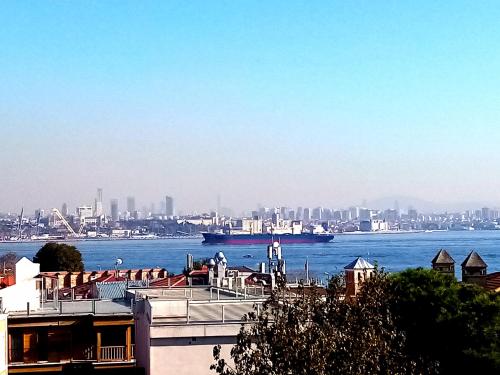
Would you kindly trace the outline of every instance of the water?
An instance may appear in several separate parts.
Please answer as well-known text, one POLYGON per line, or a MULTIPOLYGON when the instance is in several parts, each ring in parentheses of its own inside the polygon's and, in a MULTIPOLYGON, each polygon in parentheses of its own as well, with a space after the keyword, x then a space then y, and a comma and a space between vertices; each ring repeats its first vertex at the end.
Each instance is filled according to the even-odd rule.
MULTIPOLYGON (((430 267, 430 262, 440 248, 447 249, 456 262, 457 277, 460 278, 460 264, 472 249, 477 250, 488 266, 488 272, 500 271, 500 231, 467 231, 459 232, 408 233, 400 234, 359 234, 337 235, 331 244, 299 244, 282 246, 288 271, 303 271, 306 259, 308 259, 310 272, 321 277, 343 271, 344 266, 357 256, 363 256, 371 262, 376 262, 389 271, 398 271, 411 267, 430 267)), ((191 253, 196 258, 212 257, 216 251, 223 251, 228 259, 230 265, 244 265, 257 269, 259 263, 266 260, 265 245, 201 245, 201 239, 167 239, 165 240, 145 240, 77 241, 72 243, 82 252, 86 270, 113 269, 116 257, 122 258, 124 262, 121 269, 162 267, 173 273, 181 272, 185 264, 186 254, 191 253), (249 253, 253 258, 244 258, 249 253)), ((39 242, 33 243, 0 243, 0 254, 11 251, 31 259, 43 244, 39 242)))

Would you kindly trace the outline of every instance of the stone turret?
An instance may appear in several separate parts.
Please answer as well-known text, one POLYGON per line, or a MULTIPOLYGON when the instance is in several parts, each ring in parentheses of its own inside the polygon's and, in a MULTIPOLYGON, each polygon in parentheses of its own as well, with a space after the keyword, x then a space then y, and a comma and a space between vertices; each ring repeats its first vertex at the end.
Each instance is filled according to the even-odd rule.
POLYGON ((374 271, 375 267, 363 258, 359 257, 343 268, 345 269, 346 290, 346 297, 353 297, 359 292, 361 285, 363 281, 369 278, 374 271))
POLYGON ((462 280, 463 282, 476 284, 482 286, 486 286, 487 265, 479 255, 476 251, 471 251, 461 265, 462 267, 462 280))
POLYGON ((440 249, 432 261, 432 268, 437 271, 441 273, 448 274, 455 277, 455 262, 453 258, 449 254, 445 249, 440 249))

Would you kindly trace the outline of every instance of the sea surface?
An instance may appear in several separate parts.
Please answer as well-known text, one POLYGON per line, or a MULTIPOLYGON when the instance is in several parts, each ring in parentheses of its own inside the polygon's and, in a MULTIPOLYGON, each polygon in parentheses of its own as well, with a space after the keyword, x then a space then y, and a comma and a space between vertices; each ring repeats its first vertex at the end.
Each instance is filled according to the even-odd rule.
MULTIPOLYGON (((299 244, 283 246, 283 254, 286 260, 288 273, 303 272, 306 259, 311 273, 324 280, 329 275, 343 271, 343 267, 356 257, 361 256, 391 272, 398 271, 411 267, 421 267, 430 268, 431 260, 439 249, 446 249, 456 262, 456 275, 460 280, 460 264, 471 250, 476 250, 488 265, 488 272, 500 271, 500 231, 465 231, 461 232, 434 232, 383 234, 346 234, 336 235, 334 240, 327 244, 299 244)), ((181 273, 186 261, 186 254, 191 253, 195 259, 211 257, 218 251, 223 251, 230 265, 244 265, 257 269, 260 262, 266 261, 266 247, 261 245, 202 245, 201 239, 127 240, 84 240, 69 242, 77 247, 82 253, 86 270, 113 269, 117 258, 124 259, 120 269, 144 269, 156 267, 162 267, 173 273, 181 273)), ((38 242, 26 242, 24 243, 0 243, 0 254, 11 251, 31 259, 44 243, 38 242)))

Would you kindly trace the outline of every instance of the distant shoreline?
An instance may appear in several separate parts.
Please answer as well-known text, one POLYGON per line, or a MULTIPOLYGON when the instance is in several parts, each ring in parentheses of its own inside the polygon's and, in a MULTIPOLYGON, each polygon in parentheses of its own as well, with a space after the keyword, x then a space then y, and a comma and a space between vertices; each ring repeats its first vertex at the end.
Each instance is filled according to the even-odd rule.
MULTIPOLYGON (((99 242, 114 241, 147 241, 170 240, 203 239, 203 236, 201 235, 183 236, 160 237, 146 238, 75 238, 53 239, 35 239, 33 240, 29 239, 17 241, 13 240, 0 240, 0 244, 32 243, 63 242, 77 242, 86 241, 84 242, 93 241, 99 242)), ((497 230, 474 230, 470 231, 466 230, 462 231, 444 230, 408 230, 402 231, 400 230, 396 231, 376 231, 364 232, 360 231, 348 232, 337 232, 331 233, 336 236, 370 235, 397 235, 412 234, 425 233, 462 232, 493 232, 497 230)))

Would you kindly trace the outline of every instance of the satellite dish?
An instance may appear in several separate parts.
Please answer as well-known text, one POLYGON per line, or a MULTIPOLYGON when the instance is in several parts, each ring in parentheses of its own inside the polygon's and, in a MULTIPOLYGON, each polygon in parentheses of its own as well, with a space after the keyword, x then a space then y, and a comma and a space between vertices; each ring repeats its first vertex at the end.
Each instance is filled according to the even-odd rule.
POLYGON ((119 258, 117 258, 115 264, 117 265, 121 265, 123 263, 123 259, 119 258))

